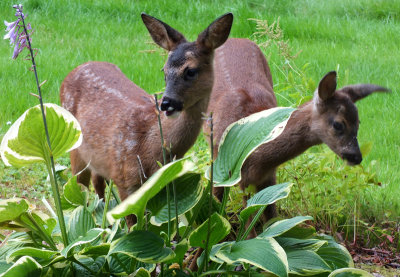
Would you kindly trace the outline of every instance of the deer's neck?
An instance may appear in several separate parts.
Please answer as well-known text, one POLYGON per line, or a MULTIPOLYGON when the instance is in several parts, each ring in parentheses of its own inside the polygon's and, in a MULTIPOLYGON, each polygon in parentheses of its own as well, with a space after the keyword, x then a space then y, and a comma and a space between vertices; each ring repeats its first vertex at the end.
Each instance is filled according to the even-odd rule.
POLYGON ((195 104, 191 107, 182 111, 178 118, 169 118, 165 116, 162 117, 162 123, 165 142, 168 149, 171 145, 172 155, 181 158, 195 142, 198 136, 202 126, 203 120, 203 115, 207 110, 209 99, 208 97, 201 100, 195 104))
POLYGON ((311 126, 312 122, 312 103, 307 103, 294 112, 289 120, 283 133, 274 140, 262 147, 256 156, 259 157, 258 161, 266 168, 274 168, 287 161, 299 155, 312 146, 322 143, 317 136, 313 134, 311 126))

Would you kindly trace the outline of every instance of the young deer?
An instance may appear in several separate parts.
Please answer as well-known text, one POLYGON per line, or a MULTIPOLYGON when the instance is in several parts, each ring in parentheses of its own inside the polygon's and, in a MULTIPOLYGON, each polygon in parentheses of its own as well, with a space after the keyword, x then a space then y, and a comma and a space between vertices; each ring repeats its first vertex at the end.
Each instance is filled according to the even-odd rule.
MULTIPOLYGON (((299 155, 312 146, 323 143, 327 144, 338 156, 348 161, 349 164, 355 165, 360 163, 362 158, 357 139, 357 134, 359 125, 358 112, 354 103, 376 91, 387 92, 385 87, 369 84, 348 85, 337 91, 336 72, 332 71, 322 78, 312 100, 299 107, 291 116, 283 133, 273 141, 261 146, 253 153, 249 157, 243 165, 241 187, 243 188, 250 184, 256 185, 257 191, 275 184, 275 171, 277 166, 299 155)), ((239 119, 260 111, 277 106, 269 67, 263 54, 256 44, 246 39, 230 39, 216 51, 214 65, 215 79, 208 112, 213 112, 214 124, 214 155, 217 155, 220 139, 226 127, 239 119)), ((275 217, 275 207, 271 206, 266 213, 267 218, 275 217)), ((223 190, 219 188, 214 192, 220 200, 223 190)))
MULTIPOLYGON (((141 184, 141 174, 149 176, 159 168, 156 161, 162 161, 161 141, 154 98, 127 78, 116 65, 103 62, 89 62, 75 68, 65 79, 61 85, 60 94, 62 105, 74 115, 80 123, 83 135, 83 143, 79 148, 71 152, 71 165, 74 175, 83 170, 77 180, 88 187, 91 178, 97 193, 103 199, 105 186, 104 180, 112 179, 117 186, 122 200, 138 189, 141 184)), ((161 119, 165 143, 170 149, 172 155, 180 159, 194 143, 200 131, 203 122, 202 115, 207 109, 213 84, 213 62, 214 50, 225 42, 229 35, 234 15, 228 13, 215 20, 200 34, 195 42, 187 42, 183 35, 158 19, 142 13, 142 19, 155 43, 170 52, 164 68, 166 88, 161 104, 161 119)))

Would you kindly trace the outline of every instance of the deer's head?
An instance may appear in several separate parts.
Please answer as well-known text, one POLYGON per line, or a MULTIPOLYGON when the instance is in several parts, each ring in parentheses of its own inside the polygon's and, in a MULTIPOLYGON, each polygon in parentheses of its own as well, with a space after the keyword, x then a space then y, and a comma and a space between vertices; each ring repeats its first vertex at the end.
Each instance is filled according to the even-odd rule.
POLYGON ((374 92, 389 92, 387 88, 371 84, 359 84, 346 86, 339 90, 336 90, 337 85, 336 76, 336 72, 332 71, 323 77, 314 95, 313 104, 312 126, 311 128, 313 133, 316 134, 321 141, 329 146, 337 155, 346 160, 349 164, 354 165, 360 164, 362 160, 362 156, 357 139, 359 124, 358 110, 354 103, 359 100, 369 95, 374 92))
POLYGON ((213 21, 203 32, 201 32, 195 42, 188 42, 182 34, 163 22, 146 14, 142 14, 142 19, 155 43, 161 47, 169 51, 168 58, 163 69, 165 76, 166 87, 161 106, 161 110, 166 111, 166 115, 169 116, 181 111, 189 108, 201 100, 209 98, 213 84, 213 54, 215 49, 223 44, 228 38, 232 24, 233 16, 230 12, 213 21))

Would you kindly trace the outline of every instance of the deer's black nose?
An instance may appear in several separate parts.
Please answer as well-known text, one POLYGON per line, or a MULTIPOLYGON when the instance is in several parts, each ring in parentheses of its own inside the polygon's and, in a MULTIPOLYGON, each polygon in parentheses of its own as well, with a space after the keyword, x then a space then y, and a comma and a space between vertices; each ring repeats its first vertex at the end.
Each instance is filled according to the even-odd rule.
POLYGON ((362 155, 360 154, 349 153, 345 153, 342 155, 343 159, 347 160, 349 164, 353 165, 357 165, 361 163, 362 159, 362 155))
POLYGON ((171 115, 175 112, 178 111, 176 112, 182 111, 183 107, 183 103, 180 101, 175 100, 168 97, 163 97, 161 104, 161 109, 162 111, 166 111, 167 116, 171 115))

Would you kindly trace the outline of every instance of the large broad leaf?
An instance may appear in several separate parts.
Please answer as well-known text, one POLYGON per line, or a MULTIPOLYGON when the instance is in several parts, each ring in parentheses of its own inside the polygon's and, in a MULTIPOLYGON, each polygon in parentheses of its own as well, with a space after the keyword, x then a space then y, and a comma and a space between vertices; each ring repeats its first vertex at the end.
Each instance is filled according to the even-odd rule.
POLYGON ((143 216, 147 202, 165 187, 169 183, 175 179, 185 174, 190 170, 194 168, 194 164, 186 159, 181 159, 170 163, 166 165, 161 168, 155 173, 136 191, 127 198, 119 205, 109 212, 107 214, 107 218, 111 224, 117 219, 121 218, 130 214, 134 214, 138 216, 138 218, 143 216))
POLYGON ((54 258, 54 256, 58 254, 58 251, 53 251, 45 249, 36 248, 32 247, 23 247, 12 252, 7 258, 7 262, 9 262, 13 261, 15 257, 26 256, 38 258, 45 261, 50 260, 54 258))
POLYGON ((0 273, 0 277, 14 277, 16 276, 20 277, 37 276, 41 276, 42 268, 43 267, 32 258, 27 256, 23 256, 16 262, 5 272, 1 274, 0 273))
POLYGON ((354 267, 354 263, 350 254, 345 247, 335 242, 335 240, 330 236, 325 235, 321 235, 316 238, 321 239, 327 241, 328 243, 320 247, 317 253, 331 268, 333 270, 337 269, 344 268, 354 267))
POLYGON ((165 244, 163 239, 151 232, 147 231, 141 231, 135 230, 112 243, 109 252, 109 256, 120 253, 130 256, 140 261, 147 263, 157 263, 162 262, 171 258, 175 255, 171 248, 166 248, 165 244))
POLYGON ((70 242, 74 241, 80 237, 82 237, 86 235, 88 231, 92 229, 96 226, 92 214, 88 211, 86 207, 82 206, 78 206, 72 213, 69 218, 68 226, 67 227, 68 233, 68 237, 70 242))
POLYGON ((319 248, 323 245, 327 244, 327 241, 323 240, 315 239, 301 239, 285 237, 275 237, 275 239, 282 247, 285 251, 298 250, 305 250, 318 251, 319 248))
POLYGON ((272 238, 256 238, 248 240, 226 244, 216 253, 216 257, 222 260, 228 264, 233 264, 238 262, 250 264, 270 273, 274 274, 279 277, 284 276, 284 277, 288 276, 289 268, 286 253, 278 243, 272 238))
POLYGON ((241 169, 243 164, 246 159, 257 147, 274 139, 282 133, 291 114, 295 110, 292 108, 282 108, 280 107, 266 110, 249 116, 238 121, 230 125, 226 130, 220 141, 219 153, 214 165, 214 178, 215 186, 232 186, 241 181, 241 169))
POLYGON ((258 210, 262 207, 272 204, 281 199, 285 198, 289 195, 292 184, 290 183, 284 183, 268 187, 255 194, 253 197, 248 200, 246 208, 242 210, 240 214, 240 218, 245 222, 254 212, 258 210))
POLYGON ((22 214, 28 211, 29 207, 29 206, 28 202, 24 199, 18 198, 14 198, 12 199, 0 200, 0 223, 5 222, 11 221, 17 218, 22 214))
POLYGON ((263 232, 258 236, 261 237, 275 237, 280 235, 286 232, 294 227, 299 224, 307 220, 312 220, 313 218, 309 216, 299 216, 289 219, 281 220, 274 223, 270 226, 263 232))
POLYGON ((83 236, 79 237, 65 248, 61 251, 61 253, 65 258, 69 257, 79 250, 85 246, 90 244, 90 245, 98 239, 105 231, 105 230, 99 228, 95 228, 90 230, 83 236))
POLYGON ((151 276, 149 272, 150 271, 148 271, 144 268, 140 268, 136 270, 132 275, 134 277, 149 277, 151 276))
MULTIPOLYGON (((178 206, 178 215, 181 215, 185 213, 198 203, 202 196, 203 191, 203 187, 200 182, 200 174, 194 173, 188 173, 174 180, 174 182, 176 189, 176 195, 178 206)), ((151 212, 152 216, 150 220, 151 223, 158 226, 168 221, 168 213, 167 192, 165 188, 152 198, 149 201, 147 205, 147 209, 151 212)), ((173 188, 172 184, 169 186, 171 199, 170 202, 170 213, 172 221, 175 217, 175 203, 173 200, 173 188)))
POLYGON ((338 269, 330 273, 328 277, 373 277, 373 275, 363 270, 354 268, 341 268, 343 269, 338 269))
MULTIPOLYGON (((27 110, 10 128, 3 138, 0 148, 0 153, 4 163, 8 166, 14 165, 18 167, 44 160, 49 157, 49 153, 40 104, 27 110)), ((80 125, 71 113, 59 106, 54 104, 45 104, 45 111, 53 157, 56 158, 71 150, 76 148, 81 144, 82 138, 80 125)))
MULTIPOLYGON (((211 225, 209 241, 209 246, 208 244, 209 250, 214 245, 226 237, 230 233, 231 227, 230 222, 217 213, 213 213, 211 217, 211 225)), ((208 229, 209 220, 208 219, 195 230, 191 234, 189 238, 189 245, 196 247, 200 247, 204 249, 206 248, 206 244, 208 229)))
POLYGON ((287 256, 289 265, 289 271, 293 274, 307 276, 325 272, 330 272, 331 268, 327 265, 321 257, 314 252, 309 250, 294 250, 290 251, 286 251, 287 256))
POLYGON ((81 264, 73 263, 74 271, 74 276, 95 276, 86 268, 88 268, 95 272, 100 272, 101 268, 102 268, 106 261, 105 257, 96 257, 98 258, 94 259, 91 257, 81 257, 77 256, 76 258, 80 263, 81 264), (81 265, 85 265, 87 267, 85 267, 81 265))
POLYGON ((73 176, 73 177, 69 179, 67 183, 64 186, 64 197, 70 204, 74 206, 78 206, 83 205, 81 206, 86 206, 87 200, 87 194, 82 191, 80 186, 77 181, 77 176, 73 176))

